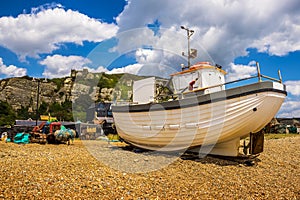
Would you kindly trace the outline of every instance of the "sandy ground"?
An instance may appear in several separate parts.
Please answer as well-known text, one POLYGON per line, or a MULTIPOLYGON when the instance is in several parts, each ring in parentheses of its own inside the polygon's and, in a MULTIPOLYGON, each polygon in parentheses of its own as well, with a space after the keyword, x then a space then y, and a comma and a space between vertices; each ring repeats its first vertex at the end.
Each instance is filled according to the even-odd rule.
POLYGON ((203 158, 199 158, 187 155, 182 156, 144 152, 136 152, 125 150, 103 141, 76 141, 71 145, 50 145, 32 144, 22 145, 0 142, 0 199, 300 199, 300 136, 277 139, 270 139, 265 141, 265 151, 251 163, 241 159, 233 159, 227 160, 210 156, 203 158))

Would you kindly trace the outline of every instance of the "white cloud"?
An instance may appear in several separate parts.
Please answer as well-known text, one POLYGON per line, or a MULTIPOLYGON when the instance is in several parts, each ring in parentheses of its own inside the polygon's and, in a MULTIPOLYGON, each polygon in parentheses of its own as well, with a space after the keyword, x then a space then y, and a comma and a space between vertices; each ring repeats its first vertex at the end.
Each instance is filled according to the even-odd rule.
POLYGON ((251 61, 248 65, 243 65, 231 63, 229 65, 228 71, 228 75, 226 76, 226 80, 227 82, 237 80, 239 79, 251 77, 251 76, 256 75, 257 71, 257 70, 256 66, 254 66, 256 62, 255 61, 251 61))
POLYGON ((40 64, 45 65, 45 69, 43 73, 44 76, 49 78, 70 76, 70 73, 71 69, 74 69, 79 70, 85 68, 87 68, 87 64, 89 64, 90 60, 80 56, 67 56, 57 55, 58 54, 51 56, 47 56, 44 60, 40 61, 40 64))
POLYGON ((24 68, 19 68, 13 65, 6 66, 3 62, 2 58, 0 56, 0 75, 5 75, 5 77, 18 77, 25 76, 27 74, 27 70, 24 68))
MULTIPOLYGON (((159 63, 165 65, 171 66, 177 68, 182 63, 188 63, 182 55, 183 50, 187 55, 187 43, 186 36, 183 31, 179 33, 173 26, 172 28, 168 29, 161 28, 158 34, 154 34, 152 30, 148 28, 138 28, 125 31, 117 34, 116 37, 119 43, 114 48, 110 49, 113 52, 118 52, 119 55, 130 54, 128 53, 134 54, 135 58, 138 63, 146 64, 153 63, 159 63)), ((209 55, 200 43, 193 43, 192 48, 196 48, 198 51, 198 57, 192 61, 196 62, 205 60, 213 62, 212 58, 209 55)))
POLYGON ((296 117, 300 117, 300 81, 298 80, 294 81, 288 80, 290 81, 285 81, 284 84, 286 85, 286 89, 288 93, 288 97, 287 97, 280 110, 278 113, 278 117, 285 117, 289 118, 296 117))
MULTIPOLYGON (((298 81, 287 81, 283 83, 286 85, 287 92, 288 92, 295 96, 300 96, 300 80, 296 80, 298 81)), ((300 110, 300 107, 299 108, 300 110)))
MULTIPOLYGON (((162 1, 154 0, 143 1, 137 0, 128 0, 128 4, 120 15, 116 19, 121 31, 126 31, 142 27, 157 20, 160 22, 162 28, 171 29, 179 33, 185 34, 184 30, 180 30, 180 25, 184 25, 195 30, 195 34, 191 38, 193 44, 197 43, 203 45, 215 62, 225 66, 232 62, 234 58, 247 54, 246 49, 251 47, 275 55, 283 55, 293 51, 300 50, 300 41, 299 37, 300 29, 300 13, 298 12, 300 8, 300 2, 297 0, 290 0, 275 3, 271 0, 236 1, 232 0, 222 0, 218 1, 204 0, 189 0, 183 1, 177 0, 166 0, 162 1)), ((165 43, 164 47, 175 45, 182 42, 177 40, 170 40, 162 37, 158 39, 160 43, 165 43)), ((143 38, 145 42, 151 41, 156 42, 153 38, 153 33, 146 36, 142 35, 136 37, 132 37, 132 46, 136 44, 134 39, 139 38, 143 38)), ((179 55, 183 49, 178 50, 179 55)), ((178 51, 175 47, 173 51, 178 51)))
POLYGON ((88 72, 97 73, 106 72, 106 73, 110 71, 106 68, 102 66, 100 66, 96 69, 92 68, 86 68, 90 71, 88 72))
POLYGON ((129 65, 121 68, 115 68, 108 72, 106 73, 111 74, 127 73, 128 73, 137 75, 139 71, 142 67, 144 65, 138 64, 131 64, 133 65, 129 65))
POLYGON ((300 15, 298 14, 295 16, 282 16, 283 19, 282 19, 278 25, 278 30, 271 33, 265 36, 254 41, 252 46, 256 48, 261 52, 266 52, 272 55, 275 55, 282 56, 294 51, 300 50, 300 41, 298 36, 300 35, 300 15))
POLYGON ((96 69, 88 67, 88 65, 92 62, 88 59, 80 56, 75 56, 73 55, 69 56, 56 55, 58 54, 52 56, 48 56, 43 60, 39 63, 45 66, 45 69, 42 75, 48 78, 62 77, 69 76, 72 69, 81 70, 84 68, 88 69, 88 71, 93 73, 108 72, 108 71, 105 67, 101 66, 100 66, 96 69))
POLYGON ((155 53, 150 50, 140 50, 135 54, 141 58, 142 62, 130 65, 125 66, 120 68, 114 68, 109 71, 106 67, 100 66, 96 69, 89 67, 89 65, 92 62, 88 59, 80 56, 65 56, 59 55, 47 56, 44 60, 40 61, 40 64, 45 66, 45 69, 42 75, 48 78, 61 77, 69 76, 72 69, 81 70, 84 68, 88 69, 89 72, 95 73, 104 72, 110 74, 128 73, 143 76, 153 76, 168 77, 168 75, 176 71, 172 68, 156 62, 162 61, 159 59, 155 58, 155 53))
POLYGON ((283 104, 280 110, 277 115, 277 117, 288 118, 296 117, 300 117, 300 99, 295 99, 287 98, 283 104))
POLYGON ((153 76, 165 78, 169 78, 169 75, 176 72, 174 69, 167 66, 156 64, 143 64, 138 63, 130 65, 120 68, 115 68, 110 71, 109 71, 105 73, 112 74, 128 73, 140 76, 153 76))
MULTIPOLYGON (((157 76, 167 78, 169 78, 169 75, 176 72, 180 67, 179 63, 186 62, 178 55, 173 53, 162 49, 158 47, 149 49, 145 48, 137 48, 137 49, 127 52, 132 56, 134 56, 137 63, 119 68, 116 68, 107 73, 129 73, 142 76, 157 76)), ((123 44, 127 41, 125 40, 123 44)), ((114 50, 117 50, 118 46, 117 48, 114 50)))
POLYGON ((161 51, 155 51, 150 49, 146 49, 138 48, 135 54, 136 59, 138 63, 160 63, 163 59, 163 52, 161 51))
POLYGON ((108 24, 92 18, 73 10, 64 10, 59 4, 56 8, 50 8, 33 10, 31 14, 21 14, 15 18, 13 17, 0 17, 0 45, 5 47, 16 53, 23 61, 28 56, 33 57, 37 57, 42 53, 50 53, 59 48, 64 43, 70 42, 80 45, 85 41, 99 42, 112 37, 116 34, 118 27, 114 24, 108 24))

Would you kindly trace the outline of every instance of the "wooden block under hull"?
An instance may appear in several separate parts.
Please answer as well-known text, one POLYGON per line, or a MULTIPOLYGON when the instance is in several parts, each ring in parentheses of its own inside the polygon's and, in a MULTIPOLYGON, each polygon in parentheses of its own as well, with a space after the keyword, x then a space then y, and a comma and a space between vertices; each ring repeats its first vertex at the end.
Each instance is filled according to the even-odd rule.
POLYGON ((236 138, 236 139, 229 141, 221 143, 218 143, 214 145, 202 146, 189 149, 189 151, 196 153, 198 153, 201 155, 205 155, 210 154, 214 155, 227 156, 231 156, 235 157, 239 155, 239 152, 240 138, 236 138))

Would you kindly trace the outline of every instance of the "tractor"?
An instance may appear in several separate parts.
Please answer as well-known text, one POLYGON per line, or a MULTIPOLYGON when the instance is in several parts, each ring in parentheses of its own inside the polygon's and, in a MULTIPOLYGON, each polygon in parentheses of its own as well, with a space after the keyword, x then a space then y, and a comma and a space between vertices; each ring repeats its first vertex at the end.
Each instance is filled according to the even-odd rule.
POLYGON ((31 142, 46 143, 55 143, 55 139, 54 132, 61 129, 61 123, 59 122, 52 122, 46 121, 48 122, 42 122, 39 126, 35 126, 30 134, 31 134, 31 142))

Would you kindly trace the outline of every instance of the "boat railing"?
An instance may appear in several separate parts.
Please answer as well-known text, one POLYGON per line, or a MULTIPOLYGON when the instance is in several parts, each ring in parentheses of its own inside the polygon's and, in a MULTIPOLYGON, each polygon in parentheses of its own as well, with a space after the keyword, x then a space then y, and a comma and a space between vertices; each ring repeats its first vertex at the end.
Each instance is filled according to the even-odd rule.
POLYGON ((264 79, 266 79, 281 83, 282 83, 282 79, 280 70, 278 70, 278 74, 279 78, 278 79, 268 76, 261 74, 260 69, 259 63, 257 61, 256 65, 257 69, 257 74, 253 76, 251 76, 244 78, 219 84, 206 87, 200 88, 190 91, 184 92, 180 94, 176 94, 178 95, 187 94, 193 92, 195 92, 204 91, 208 89, 220 87, 231 84, 248 80, 256 78, 258 79, 258 82, 262 82, 264 77, 264 79))

